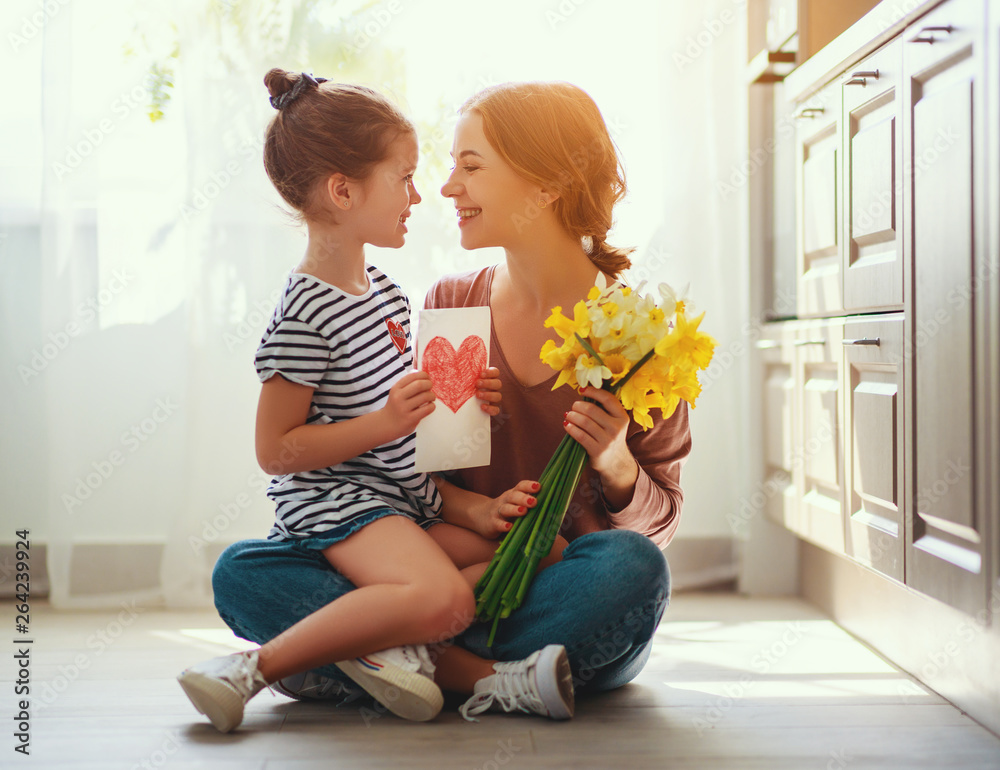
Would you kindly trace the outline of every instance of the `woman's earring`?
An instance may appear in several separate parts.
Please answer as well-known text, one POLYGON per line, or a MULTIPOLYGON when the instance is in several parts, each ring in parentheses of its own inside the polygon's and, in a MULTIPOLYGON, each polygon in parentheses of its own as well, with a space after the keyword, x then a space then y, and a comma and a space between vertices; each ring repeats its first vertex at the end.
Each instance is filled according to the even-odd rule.
POLYGON ((350 202, 349 200, 344 202, 344 206, 345 210, 349 208, 350 206, 350 202))
POLYGON ((539 208, 545 208, 547 202, 543 199, 539 199, 538 204, 539 208))

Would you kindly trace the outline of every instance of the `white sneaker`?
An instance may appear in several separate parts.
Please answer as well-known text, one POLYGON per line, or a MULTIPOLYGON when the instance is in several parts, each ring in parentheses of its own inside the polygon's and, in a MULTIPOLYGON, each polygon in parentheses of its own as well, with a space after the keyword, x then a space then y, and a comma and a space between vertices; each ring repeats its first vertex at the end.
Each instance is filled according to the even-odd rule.
POLYGON ((474 685, 474 695, 459 709, 462 716, 469 721, 477 721, 471 715, 491 710, 496 711, 533 713, 557 720, 570 719, 574 713, 574 691, 571 672, 565 649, 562 645, 548 645, 522 661, 510 662, 498 662, 492 665, 496 673, 480 680, 474 685))
POLYGON ((443 705, 443 695, 432 679, 435 668, 424 645, 406 645, 385 650, 351 660, 340 661, 335 664, 380 703, 393 713, 402 718, 415 721, 427 721, 434 718, 440 711, 443 705))
POLYGON ((210 659, 184 670, 178 677, 178 681, 197 710, 206 715, 219 731, 228 732, 239 726, 243 718, 245 704, 261 690, 268 685, 257 669, 258 649, 210 659))
POLYGON ((319 701, 338 700, 345 703, 362 696, 364 692, 359 688, 352 687, 334 678, 325 676, 312 671, 308 671, 289 676, 270 684, 271 689, 292 699, 319 701))

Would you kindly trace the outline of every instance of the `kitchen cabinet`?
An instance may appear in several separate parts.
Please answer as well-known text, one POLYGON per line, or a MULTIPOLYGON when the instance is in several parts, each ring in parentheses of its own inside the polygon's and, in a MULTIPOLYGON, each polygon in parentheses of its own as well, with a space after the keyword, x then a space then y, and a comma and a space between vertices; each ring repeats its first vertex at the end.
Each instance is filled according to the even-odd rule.
MULTIPOLYGON (((794 206, 795 296, 793 315, 775 314, 767 335, 781 344, 762 352, 764 366, 766 483, 774 484, 778 472, 791 472, 794 484, 768 500, 768 515, 804 539, 970 614, 983 610, 998 530, 991 450, 997 432, 996 383, 996 270, 986 242, 999 210, 987 167, 989 101, 986 97, 986 0, 926 2, 904 15, 881 3, 839 38, 779 82, 749 87, 771 89, 772 100, 755 97, 753 104, 766 105, 774 148, 766 174, 768 203, 751 207, 752 239, 766 297, 751 306, 767 308, 781 279, 777 268, 784 263, 782 224, 794 206), (793 131, 785 131, 784 115, 792 116, 793 131), (788 153, 781 137, 790 133, 788 153)), ((803 4, 780 4, 764 41, 790 47, 787 19, 804 19, 803 4)))

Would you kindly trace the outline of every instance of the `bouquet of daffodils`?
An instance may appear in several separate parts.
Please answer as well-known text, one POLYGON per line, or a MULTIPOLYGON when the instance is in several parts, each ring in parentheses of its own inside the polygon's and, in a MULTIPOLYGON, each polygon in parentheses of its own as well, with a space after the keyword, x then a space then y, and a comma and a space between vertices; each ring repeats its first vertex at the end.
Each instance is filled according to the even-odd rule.
MULTIPOLYGON (((566 384, 598 387, 617 395, 625 409, 644 430, 654 426, 649 409, 658 408, 665 420, 671 416, 682 399, 693 407, 701 389, 696 373, 709 367, 716 341, 698 329, 704 314, 694 317, 691 303, 664 283, 658 286, 660 305, 652 296, 616 283, 609 286, 598 284, 589 291, 587 299, 575 305, 572 319, 563 315, 561 307, 554 307, 544 326, 554 329, 564 342, 546 341, 539 358, 560 373, 552 390, 566 384)), ((535 507, 514 522, 476 586, 477 617, 494 622, 487 644, 492 644, 499 621, 520 606, 542 558, 549 553, 582 473, 587 454, 579 443, 566 434, 539 479, 540 487, 535 507)))

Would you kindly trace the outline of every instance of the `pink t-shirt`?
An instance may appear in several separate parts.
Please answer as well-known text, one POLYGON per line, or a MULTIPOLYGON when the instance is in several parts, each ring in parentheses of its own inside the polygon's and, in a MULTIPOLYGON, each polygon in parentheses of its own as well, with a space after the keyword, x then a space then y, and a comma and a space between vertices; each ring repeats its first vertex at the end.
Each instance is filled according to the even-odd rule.
MULTIPOLYGON (((646 432, 632 420, 625 441, 641 468, 631 502, 620 511, 608 510, 598 475, 587 465, 560 532, 570 541, 587 533, 610 529, 629 529, 648 536, 662 549, 669 543, 678 526, 683 499, 679 474, 692 446, 687 406, 683 401, 668 420, 654 418, 654 426, 646 432)), ((562 423, 563 415, 580 396, 575 389, 567 385, 552 391, 557 374, 537 385, 525 388, 513 374, 492 328, 489 365, 499 368, 503 398, 500 415, 492 418, 491 465, 462 469, 447 474, 449 480, 462 488, 495 498, 524 479, 537 479, 565 433, 562 423)), ((433 285, 424 301, 426 309, 489 305, 493 266, 476 271, 445 277, 433 285)))

